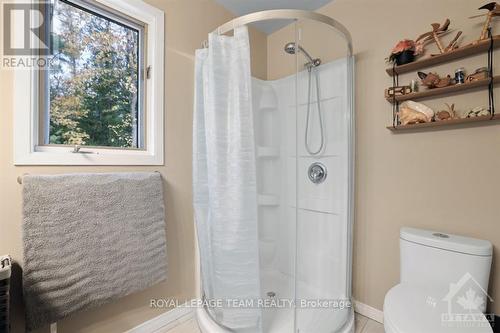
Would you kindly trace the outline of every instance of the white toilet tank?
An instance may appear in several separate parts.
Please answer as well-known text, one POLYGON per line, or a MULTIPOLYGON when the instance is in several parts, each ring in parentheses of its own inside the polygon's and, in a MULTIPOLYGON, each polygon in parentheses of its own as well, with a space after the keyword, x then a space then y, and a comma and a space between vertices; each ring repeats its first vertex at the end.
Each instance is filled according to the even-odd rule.
POLYGON ((492 244, 488 241, 425 230, 405 227, 400 230, 400 279, 402 283, 434 288, 445 293, 449 290, 451 283, 456 283, 465 277, 467 273, 487 292, 492 258, 492 244))

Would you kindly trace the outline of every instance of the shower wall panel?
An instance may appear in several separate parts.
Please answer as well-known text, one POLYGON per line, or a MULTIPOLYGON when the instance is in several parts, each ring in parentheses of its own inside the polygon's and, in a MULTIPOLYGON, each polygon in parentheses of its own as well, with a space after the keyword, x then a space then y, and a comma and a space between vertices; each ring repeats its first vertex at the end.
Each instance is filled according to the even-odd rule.
MULTIPOLYGON (((310 155, 305 148, 305 138, 308 96, 308 71, 304 70, 295 75, 272 81, 253 79, 254 112, 256 131, 258 184, 259 198, 259 222, 261 281, 262 297, 266 297, 271 290, 278 298, 301 299, 327 299, 336 300, 349 298, 349 268, 348 175, 349 161, 348 150, 349 120, 347 79, 348 59, 340 59, 317 67, 321 95, 317 99, 314 75, 309 118, 309 143, 313 150, 320 145, 320 128, 317 107, 320 102, 326 146, 319 155, 310 155), (308 178, 308 167, 315 162, 323 163, 328 172, 325 181, 316 185, 308 178)), ((340 327, 346 320, 349 314, 348 310, 316 309, 297 309, 299 332, 312 332, 316 329, 323 330, 315 326, 319 322, 331 328, 340 327)))
MULTIPOLYGON (((289 237, 295 237, 295 214, 291 212, 297 208, 300 212, 299 225, 300 232, 298 238, 306 253, 314 254, 307 250, 316 237, 322 236, 322 230, 328 230, 325 236, 332 236, 331 241, 321 241, 320 244, 335 243, 336 249, 328 248, 332 260, 325 260, 323 264, 333 263, 329 270, 334 268, 337 274, 327 274, 340 280, 325 285, 324 289, 334 285, 345 284, 346 274, 348 175, 348 150, 347 59, 341 59, 318 67, 320 87, 320 98, 326 143, 324 151, 315 157, 307 153, 304 145, 308 95, 308 73, 305 69, 298 74, 272 81, 254 80, 254 111, 256 128, 257 154, 261 220, 259 222, 262 250, 262 270, 270 269, 293 278, 295 266, 290 258, 294 258, 295 248, 289 248, 289 237), (320 184, 315 184, 310 181, 307 174, 308 167, 314 162, 320 162, 326 166, 328 173, 326 180, 320 184), (295 96, 295 87, 297 79, 297 100, 295 96)), ((309 144, 314 147, 319 145, 320 131, 317 110, 317 96, 313 92, 309 125, 309 144)), ((300 268, 300 275, 306 279, 308 275, 319 273, 314 270, 300 268)), ((345 291, 338 290, 339 296, 345 291)))

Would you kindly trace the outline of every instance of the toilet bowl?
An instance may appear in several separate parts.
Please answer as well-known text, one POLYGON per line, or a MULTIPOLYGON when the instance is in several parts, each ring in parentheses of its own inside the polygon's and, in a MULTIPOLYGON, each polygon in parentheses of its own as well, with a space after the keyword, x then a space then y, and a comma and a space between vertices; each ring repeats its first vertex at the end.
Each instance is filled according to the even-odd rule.
POLYGON ((386 333, 470 333, 493 333, 492 329, 484 314, 481 311, 475 310, 470 311, 470 317, 474 316, 473 325, 458 325, 458 323, 453 323, 449 324, 446 320, 446 316, 448 312, 447 304, 440 300, 441 293, 435 290, 415 287, 399 284, 391 289, 386 296, 384 304, 384 327, 386 333))
POLYGON ((384 305, 384 327, 386 333, 492 333, 493 331, 484 313, 489 296, 487 294, 492 256, 492 247, 490 242, 448 234, 411 228, 402 228, 400 234, 400 261, 401 265, 400 278, 401 282, 390 290, 385 296, 384 305))

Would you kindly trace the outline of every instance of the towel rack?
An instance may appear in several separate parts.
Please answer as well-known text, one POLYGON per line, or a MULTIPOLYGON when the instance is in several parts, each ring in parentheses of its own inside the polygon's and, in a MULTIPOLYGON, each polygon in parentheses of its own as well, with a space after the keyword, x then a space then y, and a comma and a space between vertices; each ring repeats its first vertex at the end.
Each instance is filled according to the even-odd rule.
MULTIPOLYGON (((29 175, 29 173, 25 173, 17 177, 17 182, 18 184, 22 184, 23 182, 23 177, 27 175, 29 175)), ((160 173, 161 175, 161 172, 156 170, 152 172, 160 173)))
POLYGON ((22 175, 17 177, 17 180, 18 184, 22 184, 22 179, 25 175, 29 175, 25 173, 25 174, 22 175))

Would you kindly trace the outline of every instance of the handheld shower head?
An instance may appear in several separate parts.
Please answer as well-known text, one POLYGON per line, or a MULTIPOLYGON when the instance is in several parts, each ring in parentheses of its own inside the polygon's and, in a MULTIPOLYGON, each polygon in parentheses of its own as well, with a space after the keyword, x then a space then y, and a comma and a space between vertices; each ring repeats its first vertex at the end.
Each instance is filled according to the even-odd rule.
POLYGON ((314 70, 313 69, 321 64, 321 60, 319 58, 313 59, 309 53, 305 49, 293 42, 289 42, 285 44, 284 49, 286 53, 293 55, 300 51, 308 61, 304 65, 308 72, 308 92, 307 113, 305 131, 305 148, 310 155, 316 155, 322 152, 325 146, 325 138, 323 130, 323 121, 321 107, 322 103, 318 102, 317 105, 317 109, 319 121, 321 143, 317 150, 311 150, 309 142, 309 132, 310 128, 309 123, 311 111, 312 91, 311 92, 312 84, 312 75, 315 78, 316 94, 317 101, 320 101, 320 88, 319 84, 318 71, 314 70))
POLYGON ((307 67, 316 67, 320 65, 321 63, 321 59, 319 58, 313 59, 311 56, 302 46, 298 45, 298 48, 295 42, 288 42, 284 47, 284 51, 289 54, 296 54, 297 50, 297 48, 299 52, 303 53, 306 58, 309 61, 304 65, 307 67))
POLYGON ((289 54, 295 54, 295 44, 294 42, 290 42, 286 44, 284 48, 285 52, 289 54))

